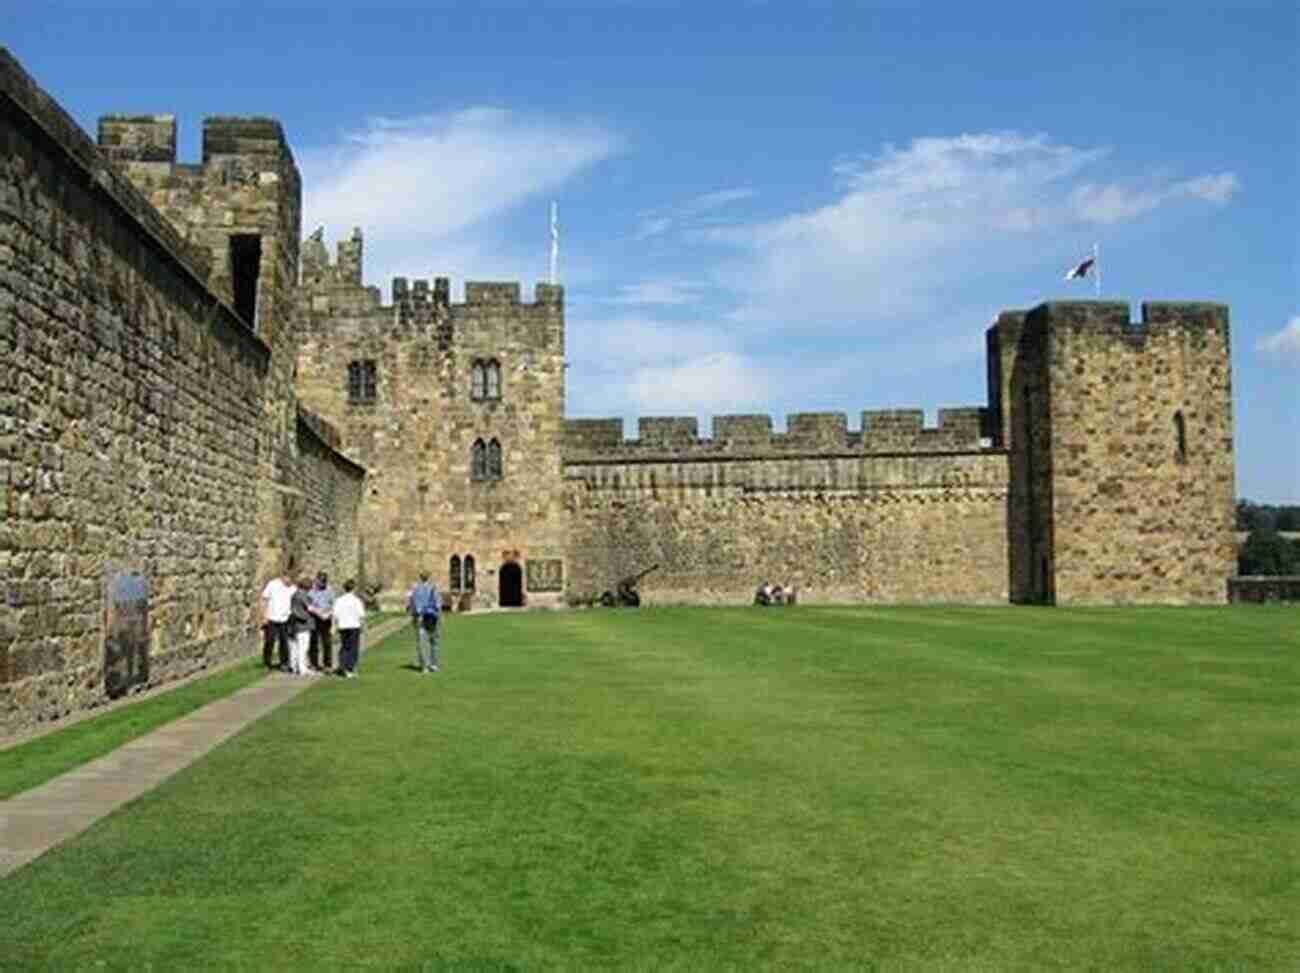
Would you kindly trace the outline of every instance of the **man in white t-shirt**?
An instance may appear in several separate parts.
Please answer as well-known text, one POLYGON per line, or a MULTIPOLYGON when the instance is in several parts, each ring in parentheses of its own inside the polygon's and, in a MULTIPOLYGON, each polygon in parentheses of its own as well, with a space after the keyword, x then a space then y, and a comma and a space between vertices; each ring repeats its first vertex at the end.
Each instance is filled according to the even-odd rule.
POLYGON ((264 638, 263 645, 264 665, 269 669, 273 667, 271 656, 272 644, 278 645, 278 668, 286 672, 289 667, 289 635, 288 624, 290 616, 292 597, 295 590, 288 570, 284 570, 280 576, 274 577, 266 584, 261 595, 264 638))
POLYGON ((334 624, 340 638, 340 652, 339 657, 341 674, 347 678, 355 678, 360 648, 361 633, 365 618, 365 607, 363 601, 354 593, 355 583, 351 578, 344 583, 344 594, 334 602, 332 613, 334 624))

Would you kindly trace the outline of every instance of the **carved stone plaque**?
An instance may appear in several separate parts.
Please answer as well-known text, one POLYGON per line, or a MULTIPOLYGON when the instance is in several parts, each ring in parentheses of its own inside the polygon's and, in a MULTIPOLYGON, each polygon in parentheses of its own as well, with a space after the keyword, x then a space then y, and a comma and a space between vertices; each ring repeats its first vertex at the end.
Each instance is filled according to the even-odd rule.
POLYGON ((546 592, 563 590, 563 559, 555 558, 553 559, 529 559, 526 563, 527 589, 531 592, 546 592))
POLYGON ((105 690, 110 697, 120 696, 134 686, 148 683, 149 674, 148 581, 139 572, 110 570, 106 577, 105 600, 105 645, 104 668, 105 690))

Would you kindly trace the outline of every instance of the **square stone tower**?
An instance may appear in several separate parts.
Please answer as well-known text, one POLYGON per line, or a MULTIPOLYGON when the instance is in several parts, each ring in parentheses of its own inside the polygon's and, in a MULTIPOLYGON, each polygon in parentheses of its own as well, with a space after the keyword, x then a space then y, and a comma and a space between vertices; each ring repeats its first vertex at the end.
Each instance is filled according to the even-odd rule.
POLYGON ((272 352, 262 397, 263 422, 257 439, 260 467, 257 536, 265 544, 259 558, 259 578, 278 571, 290 557, 301 499, 285 486, 294 457, 297 414, 294 380, 296 353, 294 294, 298 277, 302 181, 280 124, 274 119, 258 117, 210 117, 204 120, 201 164, 176 163, 176 116, 164 114, 139 116, 111 115, 99 119, 98 146, 184 237, 209 256, 209 287, 230 305, 272 352))
POLYGON ((1226 578, 1234 571, 1234 467, 1228 308, 1218 304, 1146 303, 1139 323, 1130 323, 1127 303, 1053 301, 1025 313, 1008 311, 989 331, 989 383, 996 430, 1010 454, 1008 514, 1010 585, 1013 601, 1065 604, 1102 603, 1219 603, 1226 600, 1226 578))
POLYGON ((369 471, 361 517, 366 541, 364 556, 366 581, 378 585, 383 602, 398 605, 420 573, 428 571, 442 590, 467 606, 541 606, 561 603, 567 574, 568 515, 564 503, 561 445, 565 387, 564 291, 559 285, 537 284, 532 301, 523 300, 519 283, 466 281, 463 304, 451 301, 450 279, 393 279, 390 304, 362 281, 362 235, 356 231, 338 244, 338 260, 332 264, 319 235, 307 239, 303 251, 297 386, 302 402, 340 429, 344 451, 369 471))

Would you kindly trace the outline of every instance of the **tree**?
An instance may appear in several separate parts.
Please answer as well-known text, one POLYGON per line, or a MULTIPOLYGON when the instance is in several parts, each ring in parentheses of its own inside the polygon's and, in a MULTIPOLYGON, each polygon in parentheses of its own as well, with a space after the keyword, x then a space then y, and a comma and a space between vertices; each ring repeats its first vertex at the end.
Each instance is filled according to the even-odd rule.
POLYGON ((1300 531, 1300 507, 1292 506, 1283 506, 1276 509, 1274 521, 1274 527, 1279 531, 1291 532, 1300 531))
POLYGON ((1288 541, 1270 527, 1258 527, 1251 530, 1240 552, 1238 568, 1240 575, 1264 575, 1271 576, 1300 574, 1300 542, 1288 541))
POLYGON ((1268 528, 1273 526, 1273 513, 1271 508, 1266 505, 1257 504, 1247 499, 1242 499, 1237 501, 1236 510, 1236 529, 1240 531, 1252 531, 1258 528, 1268 528))

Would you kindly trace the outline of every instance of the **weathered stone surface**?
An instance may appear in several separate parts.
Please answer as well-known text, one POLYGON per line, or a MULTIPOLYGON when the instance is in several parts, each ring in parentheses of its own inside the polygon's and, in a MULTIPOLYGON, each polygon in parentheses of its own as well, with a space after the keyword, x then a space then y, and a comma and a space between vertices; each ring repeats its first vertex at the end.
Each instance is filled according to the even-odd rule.
POLYGON ((1007 600, 1006 457, 999 452, 907 456, 691 457, 634 462, 588 458, 566 463, 567 503, 572 517, 568 587, 577 596, 612 588, 617 579, 652 564, 661 565, 641 586, 646 601, 749 602, 756 579, 797 586, 802 600, 1003 602, 1007 600))
POLYGON ((364 472, 333 450, 317 428, 300 423, 292 387, 294 357, 291 307, 299 237, 296 171, 275 123, 209 122, 213 144, 233 152, 199 168, 174 165, 175 121, 167 116, 107 119, 100 132, 117 163, 102 154, 6 52, 0 51, 0 372, 1 591, 5 600, 0 627, 0 736, 103 703, 107 699, 105 586, 110 565, 130 565, 148 590, 145 685, 155 685, 253 649, 257 638, 250 608, 263 578, 288 560, 350 574, 358 567, 355 515, 364 472), (264 238, 255 321, 236 312, 229 282, 229 234, 256 233, 264 238), (277 174, 273 190, 249 172, 277 174), (281 501, 296 492, 296 508, 281 501))
POLYGON ((1010 407, 1012 589, 1015 600, 1046 600, 1058 603, 1184 603, 1225 601, 1225 580, 1234 570, 1234 462, 1228 309, 1221 304, 1155 303, 1143 305, 1141 323, 1130 324, 1127 303, 1065 302, 1040 305, 1022 318, 1002 316, 989 343, 1000 350, 1004 404, 1010 407))
MULTIPOLYGON (((380 304, 374 291, 360 285, 361 233, 340 245, 338 262, 331 264, 322 246, 312 246, 299 299, 302 340, 299 345, 297 391, 303 403, 338 427, 345 452, 370 471, 362 514, 366 576, 381 584, 384 601, 400 601, 421 571, 429 571, 445 589, 451 588, 450 559, 472 557, 476 565, 475 602, 494 606, 500 601, 499 573, 503 565, 564 558, 568 539, 560 447, 564 402, 564 325, 562 288, 538 285, 533 302, 521 303, 519 284, 467 282, 465 303, 451 303, 449 281, 394 280, 392 304, 380 304), (500 445, 502 464, 500 478, 476 478, 472 464, 475 443, 500 445), (357 401, 350 397, 348 365, 353 362, 374 362, 374 398, 357 401), (475 397, 473 368, 490 362, 499 368, 499 384, 475 397)), ((528 605, 561 605, 564 593, 548 583, 546 591, 524 592, 528 605)))

